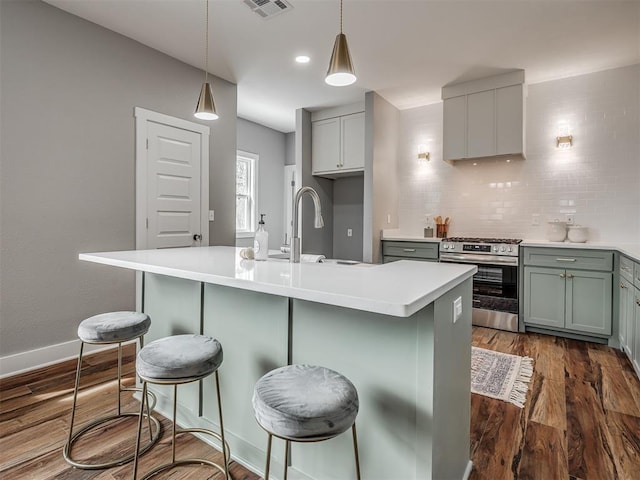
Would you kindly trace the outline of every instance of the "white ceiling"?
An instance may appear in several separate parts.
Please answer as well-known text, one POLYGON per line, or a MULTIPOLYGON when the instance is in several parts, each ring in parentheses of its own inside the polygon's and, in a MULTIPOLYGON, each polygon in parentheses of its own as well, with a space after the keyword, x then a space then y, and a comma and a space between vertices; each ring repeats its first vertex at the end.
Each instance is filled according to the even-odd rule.
MULTIPOLYGON (((294 9, 269 19, 262 19, 240 0, 211 0, 209 72, 238 84, 238 115, 283 132, 293 132, 296 108, 318 109, 362 100, 365 91, 374 90, 401 110, 440 101, 441 86, 516 69, 525 69, 527 84, 640 63, 640 0, 625 1, 605 0, 470 0, 344 0, 344 31, 347 36, 358 80, 353 86, 333 87, 324 84, 324 78, 335 36, 339 30, 339 0, 289 0, 294 9), (307 53, 312 59, 308 65, 295 64, 294 56, 307 53)), ((196 67, 204 69, 205 0, 45 0, 50 4, 126 36, 196 67)))

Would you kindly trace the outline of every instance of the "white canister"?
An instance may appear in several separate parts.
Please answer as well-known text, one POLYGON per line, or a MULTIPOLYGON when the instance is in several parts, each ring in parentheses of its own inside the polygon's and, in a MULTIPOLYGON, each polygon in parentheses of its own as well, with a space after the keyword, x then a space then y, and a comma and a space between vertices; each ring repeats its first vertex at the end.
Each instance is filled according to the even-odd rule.
POLYGON ((565 222, 556 221, 548 222, 547 235, 548 240, 554 242, 562 242, 566 239, 567 233, 567 227, 565 222))
POLYGON ((568 238, 570 242, 577 243, 583 243, 587 241, 588 237, 588 227, 584 226, 577 225, 573 225, 568 227, 568 238))

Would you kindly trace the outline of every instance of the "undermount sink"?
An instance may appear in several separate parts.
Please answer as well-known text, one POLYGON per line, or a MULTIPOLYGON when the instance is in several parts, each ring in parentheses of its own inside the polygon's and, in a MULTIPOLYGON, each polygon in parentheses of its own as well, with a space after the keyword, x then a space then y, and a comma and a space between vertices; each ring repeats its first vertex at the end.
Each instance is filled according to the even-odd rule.
POLYGON ((275 259, 289 260, 290 258, 290 254, 288 253, 280 253, 278 254, 270 254, 269 253, 268 258, 275 259))
POLYGON ((327 258, 320 260, 320 263, 334 264, 341 265, 357 265, 362 263, 362 262, 350 260, 332 259, 325 259, 327 258))

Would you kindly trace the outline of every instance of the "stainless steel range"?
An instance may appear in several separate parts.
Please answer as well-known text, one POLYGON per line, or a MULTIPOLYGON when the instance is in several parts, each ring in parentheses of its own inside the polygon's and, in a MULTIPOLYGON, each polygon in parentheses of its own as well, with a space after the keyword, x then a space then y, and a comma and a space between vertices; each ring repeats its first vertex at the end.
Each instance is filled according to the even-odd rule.
POLYGON ((475 264, 479 270, 473 278, 473 303, 472 324, 510 331, 518 331, 518 286, 519 244, 523 241, 519 239, 505 239, 452 237, 442 240, 440 247, 440 262, 449 262, 475 264))

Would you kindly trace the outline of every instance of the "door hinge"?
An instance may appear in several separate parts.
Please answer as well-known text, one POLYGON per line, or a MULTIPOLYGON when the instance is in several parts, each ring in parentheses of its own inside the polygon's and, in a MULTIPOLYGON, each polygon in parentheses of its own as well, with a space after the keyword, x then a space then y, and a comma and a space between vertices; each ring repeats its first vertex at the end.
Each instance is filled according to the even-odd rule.
POLYGON ((150 140, 146 139, 146 147, 147 151, 149 147, 149 141, 150 140))
POLYGON ((149 227, 149 220, 150 219, 146 218, 145 223, 146 229, 150 228, 149 227))

